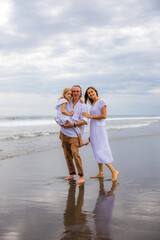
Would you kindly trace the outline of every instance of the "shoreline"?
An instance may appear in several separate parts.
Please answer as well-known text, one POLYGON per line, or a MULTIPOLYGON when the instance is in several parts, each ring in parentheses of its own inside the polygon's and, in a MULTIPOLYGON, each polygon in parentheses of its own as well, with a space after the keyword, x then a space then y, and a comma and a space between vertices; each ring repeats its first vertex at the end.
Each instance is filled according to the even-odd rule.
POLYGON ((91 176, 97 173, 98 169, 92 151, 91 146, 81 148, 80 151, 83 163, 85 182, 82 186, 76 186, 75 181, 68 182, 63 179, 68 173, 62 149, 59 147, 52 150, 42 152, 38 152, 0 161, 0 240, 8 239, 43 240, 76 239, 77 235, 84 239, 93 239, 101 235, 109 236, 113 240, 126 239, 135 240, 143 240, 150 239, 159 240, 160 234, 159 226, 160 222, 159 204, 160 192, 159 178, 160 166, 159 158, 160 154, 159 144, 160 136, 155 136, 145 137, 142 138, 128 139, 110 142, 110 145, 114 160, 113 165, 120 173, 117 180, 119 185, 115 187, 112 183, 110 172, 104 166, 104 179, 90 179, 91 176), (100 218, 103 214, 107 226, 102 224, 100 218), (106 203, 109 207, 105 209, 106 203), (104 231, 107 227, 107 232, 104 231))
MULTIPOLYGON (((160 132, 154 133, 156 132, 150 133, 148 133, 140 135, 130 136, 132 135, 127 136, 127 135, 118 136, 114 135, 112 136, 108 130, 108 135, 109 143, 115 142, 128 140, 133 139, 145 138, 152 137, 160 137, 160 132)), ((52 151, 56 149, 60 149, 61 147, 61 142, 58 140, 58 144, 47 149, 35 150, 34 150, 30 152, 23 153, 11 156, 8 156, 0 159, 0 162, 3 161, 10 159, 34 154, 39 153, 52 151)), ((89 131, 87 131, 83 133, 84 141, 87 141, 89 131)), ((55 138, 58 139, 58 138, 59 132, 58 134, 54 134, 56 135, 55 138)), ((118 133, 117 135, 119 135, 118 133)))
MULTIPOLYGON (((36 152, 40 152, 55 148, 57 148, 61 145, 58 139, 60 128, 54 121, 43 119, 32 119, 27 120, 20 119, 22 120, 8 122, 4 122, 0 128, 0 160, 5 159, 8 157, 20 156, 27 153, 36 152)), ((123 140, 123 138, 128 138, 126 139, 149 135, 155 135, 160 134, 160 119, 154 119, 124 120, 118 121, 120 120, 112 120, 108 119, 106 123, 106 128, 108 133, 108 137, 110 142, 116 141, 123 140)), ((89 136, 89 124, 85 129, 83 136, 84 141, 87 141, 89 136)))

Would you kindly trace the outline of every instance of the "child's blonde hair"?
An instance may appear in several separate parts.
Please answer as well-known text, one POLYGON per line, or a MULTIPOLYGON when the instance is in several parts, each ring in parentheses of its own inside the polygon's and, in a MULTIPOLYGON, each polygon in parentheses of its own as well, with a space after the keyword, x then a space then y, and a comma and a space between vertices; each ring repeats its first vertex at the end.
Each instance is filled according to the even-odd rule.
POLYGON ((60 99, 65 98, 66 93, 70 91, 72 92, 73 91, 69 88, 64 88, 63 92, 62 97, 58 98, 60 99))

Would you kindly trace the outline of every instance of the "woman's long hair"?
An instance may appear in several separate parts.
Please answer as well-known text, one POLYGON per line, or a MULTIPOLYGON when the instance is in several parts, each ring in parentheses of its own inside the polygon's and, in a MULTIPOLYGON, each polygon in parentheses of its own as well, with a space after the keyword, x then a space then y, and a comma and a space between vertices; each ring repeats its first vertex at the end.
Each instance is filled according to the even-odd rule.
POLYGON ((86 91, 84 96, 85 102, 86 104, 87 102, 87 101, 92 105, 93 104, 93 100, 90 98, 89 97, 87 92, 89 89, 93 89, 96 93, 96 94, 98 98, 98 91, 92 86, 90 87, 88 87, 86 91))

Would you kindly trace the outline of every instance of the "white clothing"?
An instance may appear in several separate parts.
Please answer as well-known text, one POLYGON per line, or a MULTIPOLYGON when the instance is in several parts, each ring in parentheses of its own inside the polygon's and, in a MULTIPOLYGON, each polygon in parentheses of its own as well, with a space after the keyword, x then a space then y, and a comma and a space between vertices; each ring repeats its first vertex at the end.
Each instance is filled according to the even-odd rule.
MULTIPOLYGON (((105 125, 105 119, 90 119, 90 140, 96 160, 99 163, 112 163, 113 161, 113 159, 109 144, 108 140, 107 131, 105 125)), ((101 110, 106 104, 104 100, 103 99, 99 99, 91 108, 90 111, 90 115, 94 116, 103 114, 102 113, 101 110)))
MULTIPOLYGON (((84 112, 88 112, 86 104, 82 103, 81 104, 79 100, 74 107, 73 109, 73 104, 72 102, 68 103, 69 112, 72 111, 74 112, 73 116, 70 117, 72 123, 75 123, 80 121, 83 120, 88 124, 88 118, 85 117, 81 114, 84 112)), ((61 132, 65 135, 71 137, 77 137, 77 135, 75 131, 75 128, 65 128, 61 127, 61 132)), ((81 128, 81 134, 83 134, 84 130, 84 125, 82 125, 81 128)), ((78 126, 77 128, 79 129, 78 126)))
POLYGON ((62 114, 61 110, 63 102, 64 103, 66 103, 66 107, 65 108, 66 112, 70 113, 69 112, 68 105, 68 101, 64 98, 60 99, 59 99, 56 105, 56 111, 57 109, 56 117, 57 118, 55 118, 58 123, 58 124, 62 125, 65 124, 66 121, 70 121, 70 116, 68 116, 64 114, 62 114))
POLYGON ((95 213, 95 217, 94 215, 96 229, 97 237, 99 238, 110 239, 111 234, 111 230, 112 212, 114 204, 114 200, 115 196, 113 195, 110 196, 109 194, 105 192, 105 195, 100 195, 97 200, 96 206, 94 211, 95 213))
MULTIPOLYGON (((66 115, 61 112, 62 104, 65 103, 66 103, 65 111, 69 113, 70 112, 72 112, 69 109, 69 102, 64 98, 60 99, 59 99, 56 105, 57 115, 56 113, 56 118, 55 118, 59 125, 63 125, 67 122, 65 121, 69 121, 73 123, 74 123, 71 118, 71 116, 66 115)), ((79 127, 75 127, 74 130, 77 133, 75 134, 81 135, 81 131, 79 127)))

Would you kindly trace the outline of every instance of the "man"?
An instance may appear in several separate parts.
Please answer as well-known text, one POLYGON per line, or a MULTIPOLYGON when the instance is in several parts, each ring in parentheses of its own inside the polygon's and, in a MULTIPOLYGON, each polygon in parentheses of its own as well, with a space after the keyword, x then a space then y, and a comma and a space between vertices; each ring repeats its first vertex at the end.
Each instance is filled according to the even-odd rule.
POLYGON ((69 122, 62 126, 61 127, 60 137, 62 142, 62 145, 69 172, 69 176, 63 180, 69 180, 73 179, 76 172, 75 167, 73 162, 73 158, 74 158, 79 177, 76 183, 77 184, 85 183, 84 182, 84 177, 82 163, 81 158, 79 154, 79 142, 77 134, 75 130, 73 129, 76 127, 81 127, 81 130, 83 134, 84 128, 84 124, 85 126, 88 122, 88 118, 87 118, 83 116, 82 115, 83 112, 87 112, 87 108, 86 104, 80 102, 80 99, 82 95, 82 91, 80 86, 76 85, 72 87, 72 94, 73 98, 71 103, 69 103, 69 107, 71 112, 73 110, 74 114, 73 114, 72 118, 75 123, 73 123, 69 122))

